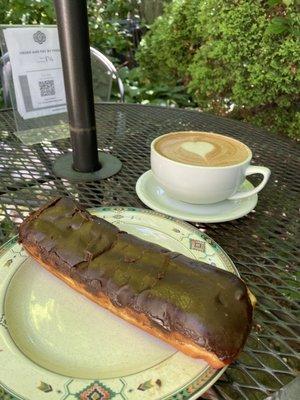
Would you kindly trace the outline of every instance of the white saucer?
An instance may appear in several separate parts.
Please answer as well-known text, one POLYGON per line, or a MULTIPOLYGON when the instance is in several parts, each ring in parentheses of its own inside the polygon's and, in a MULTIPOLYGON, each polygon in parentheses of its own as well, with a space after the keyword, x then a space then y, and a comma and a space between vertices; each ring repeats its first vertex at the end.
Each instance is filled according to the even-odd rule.
MULTIPOLYGON (((163 189, 159 186, 154 177, 151 170, 150 170, 141 175, 136 184, 136 191, 138 196, 142 202, 152 209, 165 214, 187 221, 209 223, 213 223, 229 221, 242 217, 246 215, 255 208, 258 200, 257 194, 248 197, 244 199, 236 200, 227 200, 218 203, 207 205, 195 205, 175 200, 169 197, 163 189)), ((241 186, 240 191, 245 191, 253 188, 253 185, 246 179, 241 186)))

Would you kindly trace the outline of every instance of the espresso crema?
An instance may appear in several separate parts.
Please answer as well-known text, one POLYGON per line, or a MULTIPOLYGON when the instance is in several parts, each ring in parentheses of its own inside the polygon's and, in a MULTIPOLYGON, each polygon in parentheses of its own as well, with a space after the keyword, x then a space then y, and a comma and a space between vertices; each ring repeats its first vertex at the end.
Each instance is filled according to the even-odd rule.
POLYGON ((199 166, 218 167, 234 165, 241 163, 251 156, 250 149, 242 143, 229 137, 218 134, 207 132, 185 131, 187 132, 177 132, 168 134, 161 137, 154 145, 156 151, 160 154, 170 159, 181 163, 199 166))

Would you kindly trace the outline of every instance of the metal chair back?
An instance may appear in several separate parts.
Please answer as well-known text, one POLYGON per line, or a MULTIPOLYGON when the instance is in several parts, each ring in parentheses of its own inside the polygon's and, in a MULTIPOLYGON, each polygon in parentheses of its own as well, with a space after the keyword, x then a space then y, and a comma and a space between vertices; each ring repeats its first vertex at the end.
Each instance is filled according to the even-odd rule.
POLYGON ((99 96, 100 101, 109 101, 111 95, 112 83, 115 82, 118 88, 121 103, 124 101, 124 86, 119 76, 116 68, 112 62, 103 54, 98 50, 90 46, 91 60, 92 69, 93 77, 93 84, 95 100, 97 100, 99 96))

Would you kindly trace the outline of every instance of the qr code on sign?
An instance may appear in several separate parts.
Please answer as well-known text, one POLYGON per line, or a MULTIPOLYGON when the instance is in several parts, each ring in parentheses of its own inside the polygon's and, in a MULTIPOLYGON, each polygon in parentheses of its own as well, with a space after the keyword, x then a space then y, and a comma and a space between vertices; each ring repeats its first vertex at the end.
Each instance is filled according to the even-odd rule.
POLYGON ((54 80, 46 80, 44 81, 39 81, 40 95, 43 97, 47 96, 51 96, 55 95, 55 91, 54 80))

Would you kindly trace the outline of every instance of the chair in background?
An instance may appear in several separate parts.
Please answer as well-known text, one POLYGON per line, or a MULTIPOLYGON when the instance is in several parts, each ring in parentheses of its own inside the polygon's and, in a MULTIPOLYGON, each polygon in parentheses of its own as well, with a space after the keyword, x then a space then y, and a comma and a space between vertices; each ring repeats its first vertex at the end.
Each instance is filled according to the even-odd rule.
POLYGON ((112 85, 115 81, 119 94, 121 102, 124 102, 124 86, 113 63, 104 55, 99 51, 91 46, 90 49, 93 80, 93 85, 95 101, 109 101, 111 97, 112 85))
MULTIPOLYGON (((106 56, 96 49, 90 46, 90 48, 94 94, 95 102, 108 102, 111 98, 112 86, 115 81, 118 90, 121 103, 124 101, 124 86, 118 74, 117 70, 113 64, 106 56)), ((6 108, 11 107, 10 88, 10 84, 12 77, 11 66, 9 60, 9 54, 5 53, 0 59, 0 75, 2 84, 4 104, 6 108)))

